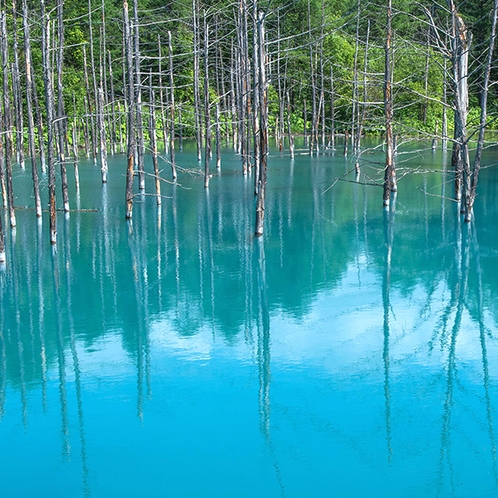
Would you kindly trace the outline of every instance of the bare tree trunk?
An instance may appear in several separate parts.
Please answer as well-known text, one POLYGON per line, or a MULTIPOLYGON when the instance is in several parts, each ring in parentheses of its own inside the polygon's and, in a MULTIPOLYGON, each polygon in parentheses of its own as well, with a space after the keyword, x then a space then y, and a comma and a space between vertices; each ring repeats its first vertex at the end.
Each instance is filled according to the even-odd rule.
POLYGON ((112 52, 108 51, 109 80, 110 86, 111 110, 111 126, 110 131, 111 153, 114 154, 117 152, 117 143, 116 120, 117 120, 116 115, 115 91, 114 86, 114 79, 113 74, 111 53, 112 52))
POLYGON ((104 101, 104 91, 101 84, 98 89, 98 96, 99 122, 100 146, 101 168, 101 174, 102 182, 105 183, 107 182, 108 165, 107 160, 107 149, 106 140, 105 119, 103 110, 105 106, 104 101))
POLYGON ((356 29, 355 44, 355 48, 353 62, 353 70, 352 93, 351 123, 351 137, 352 153, 356 155, 358 148, 357 142, 358 138, 356 130, 357 122, 357 110, 359 103, 358 66, 359 38, 360 15, 361 11, 360 6, 360 0, 358 0, 357 3, 356 29))
MULTIPOLYGON (((257 0, 253 0, 253 8, 252 12, 253 20, 253 124, 254 146, 254 187, 255 195, 257 195, 259 186, 260 176, 260 145, 260 106, 259 99, 260 95, 258 78, 260 69, 259 59, 259 44, 258 21, 257 0)), ((278 72, 279 90, 280 93, 280 72, 278 72)))
POLYGON ((54 145, 54 102, 52 76, 51 63, 49 51, 48 26, 48 18, 45 12, 45 4, 44 0, 40 0, 41 12, 42 40, 42 44, 43 75, 45 94, 45 101, 47 121, 47 150, 49 199, 50 221, 50 242, 55 245, 57 238, 56 215, 56 189, 55 168, 54 145))
POLYGON ((150 113, 150 145, 151 149, 154 173, 155 182, 156 198, 157 206, 161 205, 161 194, 160 175, 158 161, 157 139, 156 134, 155 100, 154 92, 152 86, 152 72, 151 70, 149 80, 149 91, 150 113))
POLYGON ((291 105, 290 101, 289 92, 286 93, 287 99, 287 121, 288 135, 289 145, 290 157, 294 159, 294 138, 292 133, 291 120, 291 105))
POLYGON ((197 159, 200 164, 202 158, 201 156, 202 130, 200 104, 200 93, 199 82, 200 78, 199 47, 200 43, 199 34, 199 13, 197 0, 193 0, 193 32, 194 36, 193 40, 194 48, 193 46, 194 66, 194 83, 193 87, 194 91, 194 103, 195 127, 197 146, 197 159))
MULTIPOLYGON (((98 163, 97 162, 96 141, 95 118, 93 110, 93 106, 92 101, 93 101, 91 89, 89 84, 88 67, 86 51, 86 47, 87 46, 83 45, 84 69, 84 74, 86 93, 86 99, 88 108, 86 114, 89 118, 90 122, 88 128, 90 129, 91 153, 94 164, 98 163)), ((91 23, 90 25, 90 34, 91 32, 91 23)), ((91 41, 93 38, 91 36, 91 41)), ((91 76, 94 78, 94 75, 91 76)))
POLYGON ((452 156, 452 164, 455 170, 455 199, 460 201, 462 193, 462 183, 464 181, 463 191, 466 193, 470 192, 470 176, 464 173, 470 171, 470 164, 467 139, 468 91, 468 58, 471 40, 471 35, 457 11, 456 6, 453 0, 448 0, 448 6, 451 15, 452 29, 451 38, 452 76, 452 82, 454 98, 454 138, 452 156))
MULTIPOLYGON (((95 122, 96 118, 94 114, 95 109, 98 104, 97 101, 98 97, 97 90, 97 80, 95 67, 94 46, 92 12, 92 0, 88 0, 89 37, 90 57, 90 65, 92 81, 92 92, 87 91, 88 95, 88 102, 90 114, 91 127, 92 147, 93 158, 94 164, 97 164, 97 127, 95 122)), ((85 72, 87 71, 86 66, 86 60, 85 61, 85 72)), ((84 56, 86 57, 86 53, 84 51, 84 56)), ((87 73, 85 78, 88 78, 87 73)))
POLYGON ((164 148, 165 154, 169 148, 168 141, 168 137, 169 127, 168 122, 165 116, 164 91, 163 87, 162 72, 162 49, 161 38, 158 34, 158 61, 159 83, 159 105, 161 113, 161 119, 162 137, 164 148))
POLYGON ((78 137, 77 128, 76 105, 76 98, 73 92, 73 110, 74 116, 73 120, 72 135, 73 160, 74 175, 75 183, 75 187, 78 192, 79 189, 79 171, 78 162, 79 158, 78 149, 78 137))
POLYGON ((498 0, 495 0, 492 13, 492 25, 489 39, 488 50, 481 91, 481 107, 480 124, 476 152, 474 160, 473 169, 470 175, 470 181, 465 183, 471 187, 467 193, 466 191, 465 221, 470 222, 472 217, 473 207, 475 200, 481 165, 482 154, 484 145, 484 137, 487 124, 487 103, 490 80, 490 76, 493 60, 498 19, 498 0))
POLYGON ((312 108, 311 111, 311 124, 309 150, 310 155, 312 155, 315 147, 316 135, 317 116, 316 95, 316 88, 315 59, 313 55, 313 48, 311 24, 311 5, 310 0, 308 0, 308 28, 309 48, 310 70, 311 99, 312 108))
POLYGON ((217 171, 221 171, 221 126, 220 105, 218 101, 216 104, 216 167, 217 171))
POLYGON ((131 30, 127 1, 123 1, 123 18, 124 30, 125 52, 127 76, 127 97, 128 101, 127 116, 127 163, 126 186, 125 198, 126 202, 126 219, 132 219, 133 201, 134 165, 136 151, 135 130, 135 123, 136 117, 135 106, 134 83, 134 70, 133 57, 134 53, 133 46, 133 36, 131 30))
POLYGON ((358 120, 357 127, 357 138, 356 142, 358 151, 360 151, 361 139, 363 132, 363 127, 366 120, 367 105, 368 99, 368 93, 367 80, 368 68, 369 48, 370 26, 370 20, 368 20, 366 37, 365 44, 364 66, 363 69, 363 102, 361 116, 358 120))
POLYGON ((42 215, 41 201, 40 196, 38 171, 36 157, 35 137, 34 133, 35 129, 33 113, 32 90, 33 80, 32 82, 31 48, 30 33, 28 19, 28 14, 27 1, 23 0, 23 16, 24 49, 25 59, 26 85, 26 109, 28 121, 28 145, 31 164, 36 215, 39 219, 42 215))
POLYGON ((4 145, 5 153, 5 167, 7 183, 7 190, 10 225, 13 229, 16 225, 16 220, 14 206, 14 198, 12 178, 11 136, 11 124, 10 95, 8 77, 8 46, 6 20, 6 13, 2 10, 0 22, 0 33, 2 49, 3 85, 3 114, 5 141, 4 145))
POLYGON ((69 213, 69 198, 68 193, 67 170, 65 160, 66 145, 67 125, 64 107, 63 86, 62 78, 63 68, 64 37, 63 14, 63 0, 57 0, 57 29, 59 45, 58 46, 56 61, 57 73, 57 117, 56 117, 60 166, 61 176, 61 183, 64 212, 69 213))
POLYGON ((443 98, 442 121, 442 145, 443 151, 447 149, 448 134, 447 125, 447 60, 448 59, 444 58, 443 67, 443 98))
POLYGON ((385 53, 384 91, 384 107, 386 131, 386 158, 384 176, 383 201, 384 206, 388 206, 390 202, 390 193, 396 191, 396 176, 394 158, 394 140, 392 128, 393 114, 392 85, 392 63, 391 59, 392 53, 391 43, 392 39, 392 0, 387 0, 386 32, 385 53))
POLYGON ((330 146, 333 150, 335 147, 335 98, 334 83, 333 66, 331 63, 330 72, 330 110, 331 116, 330 114, 331 119, 330 134, 330 146))
POLYGON ((262 236, 264 227, 265 203, 266 192, 267 172, 268 140, 268 107, 266 71, 266 50, 265 43, 264 14, 260 12, 258 18, 258 45, 259 73, 258 84, 260 92, 259 101, 260 110, 259 114, 260 118, 260 154, 261 154, 258 192, 256 210, 256 223, 255 236, 262 236))
POLYGON ((175 161, 175 100, 174 87, 173 64, 173 57, 172 40, 171 33, 172 32, 168 31, 169 55, 169 68, 170 90, 170 116, 171 120, 170 127, 170 142, 169 146, 170 154, 170 158, 172 173, 173 180, 176 180, 177 177, 175 161))
POLYGON ((17 161, 21 168, 25 168, 24 151, 24 129, 23 106, 21 86, 20 80, 19 49, 17 29, 17 13, 16 0, 12 0, 12 7, 13 31, 13 46, 14 60, 12 70, 12 85, 14 97, 15 111, 16 143, 17 161))
POLYGON ((144 144, 143 127, 142 95, 141 84, 140 53, 139 25, 138 6, 138 0, 133 0, 134 10, 133 30, 134 52, 135 74, 135 101, 136 123, 136 143, 137 163, 139 190, 145 190, 144 160, 144 154, 145 148, 144 144))
POLYGON ((205 13, 204 16, 204 89, 205 121, 205 142, 204 175, 204 187, 209 188, 209 165, 211 154, 211 134, 210 111, 209 85, 208 66, 209 38, 209 27, 206 21, 205 13))

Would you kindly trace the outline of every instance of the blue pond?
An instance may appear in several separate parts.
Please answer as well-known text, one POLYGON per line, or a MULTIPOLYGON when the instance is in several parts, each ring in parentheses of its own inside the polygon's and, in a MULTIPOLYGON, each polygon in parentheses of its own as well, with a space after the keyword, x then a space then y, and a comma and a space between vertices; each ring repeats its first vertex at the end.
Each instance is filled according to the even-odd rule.
MULTIPOLYGON (((207 191, 190 143, 176 157, 182 169, 176 186, 164 181, 160 207, 153 195, 136 194, 132 224, 124 220, 124 156, 111 157, 108 185, 101 185, 99 167, 82 160, 80 192, 70 189, 71 214, 58 213, 58 244, 52 249, 48 239, 48 212, 39 225, 33 212, 30 170, 15 169, 17 231, 5 230, 7 263, 0 273, 0 491, 1 497, 486 497, 498 494, 498 205, 498 151, 488 148, 472 224, 463 223, 452 197, 452 174, 446 169, 450 154, 420 150, 421 144, 405 146, 398 155, 399 192, 389 211, 382 209, 382 190, 375 185, 382 176, 382 150, 366 150, 362 156, 362 172, 357 182, 353 173, 354 161, 337 151, 310 158, 302 148, 294 160, 275 149, 270 156, 264 237, 254 239, 254 178, 242 176, 239 158, 227 147, 223 152, 221 173, 214 171, 207 191)), ((154 193, 153 179, 147 176, 146 193, 154 193)), ((47 197, 46 178, 42 178, 44 203, 47 197)), ((168 165, 162 162, 164 179, 168 179, 168 165)))

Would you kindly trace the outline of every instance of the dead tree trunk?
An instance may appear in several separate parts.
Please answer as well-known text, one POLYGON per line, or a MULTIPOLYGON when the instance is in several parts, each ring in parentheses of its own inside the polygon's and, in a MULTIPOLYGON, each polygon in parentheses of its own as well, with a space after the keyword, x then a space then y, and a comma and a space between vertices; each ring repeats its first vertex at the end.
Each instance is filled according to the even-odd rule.
MULTIPOLYGON (((253 0, 253 8, 252 12, 253 16, 253 125, 254 147, 254 183, 255 195, 257 195, 259 186, 260 176, 260 145, 260 123, 259 80, 258 82, 260 68, 259 59, 259 42, 258 21, 257 0, 253 0)), ((278 78, 280 82, 280 72, 278 73, 278 78)), ((279 92, 280 90, 280 83, 279 84, 279 92)))
POLYGON ((133 34, 132 36, 129 17, 128 4, 125 0, 123 3, 123 17, 127 79, 127 97, 128 101, 127 116, 127 162, 126 185, 125 199, 126 203, 126 219, 132 219, 133 201, 134 165, 136 151, 135 128, 135 121, 136 117, 135 106, 134 81, 135 83, 133 57, 134 53, 133 46, 133 34))
POLYGON ((221 124, 220 105, 218 101, 216 104, 216 167, 217 171, 221 171, 221 124))
POLYGON ((58 46, 56 61, 57 77, 57 119, 56 117, 61 178, 61 182, 63 205, 64 212, 69 213, 69 202, 66 161, 66 148, 67 124, 64 107, 63 86, 62 76, 63 72, 64 35, 63 14, 63 0, 57 0, 57 29, 59 45, 58 46))
POLYGON ((292 133, 291 120, 291 105, 290 101, 289 92, 286 92, 287 102, 287 123, 288 135, 289 147, 290 157, 294 159, 294 138, 292 133))
POLYGON ((158 34, 158 56, 159 90, 159 104, 161 116, 162 139, 164 146, 164 150, 166 154, 169 148, 168 141, 168 137, 169 127, 168 122, 165 115, 164 92, 163 86, 162 61, 162 49, 161 38, 158 34))
POLYGON ((115 97, 114 82, 111 53, 112 52, 108 51, 109 80, 110 86, 111 110, 111 124, 110 133, 111 149, 111 153, 114 154, 117 152, 117 141, 116 120, 117 122, 116 113, 116 106, 115 97))
POLYGON ((136 123, 136 143, 137 163, 139 190, 145 190, 144 158, 145 146, 144 146, 143 123, 142 97, 141 80, 140 57, 139 23, 138 8, 138 0, 133 0, 134 10, 133 29, 134 53, 135 75, 135 101, 136 123))
POLYGON ((488 50, 481 91, 481 110, 478 139, 476 153, 474 160, 472 172, 466 172, 467 177, 470 173, 470 179, 465 182, 467 188, 465 198, 465 221, 470 223, 473 210, 481 165, 482 154, 484 145, 484 137, 487 124, 487 104, 490 81, 490 76, 493 60, 496 36, 498 17, 498 0, 495 0, 492 15, 492 22, 491 31, 489 39, 488 50))
POLYGON ((331 63, 330 72, 330 117, 331 121, 330 130, 330 148, 333 149, 335 148, 335 97, 334 82, 333 67, 331 63))
POLYGON ((193 0, 193 41, 194 45, 193 49, 194 65, 194 83, 193 87, 194 91, 194 104, 195 126, 197 149, 197 159, 199 163, 201 162, 202 132, 200 101, 200 90, 199 86, 200 76, 199 49, 200 42, 199 31, 199 17, 198 4, 196 0, 193 0))
POLYGON ((392 127, 393 117, 392 80, 392 63, 391 59, 392 53, 391 43, 392 39, 392 0, 387 0, 386 30, 385 53, 384 90, 384 106, 386 133, 385 139, 386 141, 386 157, 384 174, 383 201, 384 206, 388 206, 390 202, 390 193, 396 191, 396 176, 394 158, 394 140, 392 127))
POLYGON ((267 175, 268 139, 268 104, 266 72, 266 56, 264 18, 264 14, 260 12, 258 18, 258 48, 259 70, 258 76, 260 116, 260 153, 261 157, 260 164, 259 181, 256 210, 256 223, 255 236, 262 236, 264 227, 265 203, 267 175))
POLYGON ((454 102, 454 138, 452 156, 452 162, 455 172, 455 199, 460 201, 462 193, 462 181, 469 182, 469 184, 465 183, 463 189, 465 193, 470 192, 470 175, 464 176, 464 171, 468 171, 470 167, 467 134, 468 98, 468 58, 471 40, 471 34, 468 30, 463 20, 457 11, 456 6, 453 0, 448 0, 448 6, 450 11, 452 27, 451 36, 452 82, 454 102))
POLYGON ((12 67, 12 84, 15 109, 16 144, 17 161, 21 168, 25 168, 24 151, 24 125, 23 104, 20 77, 19 50, 17 27, 17 11, 16 0, 13 0, 12 5, 13 35, 13 49, 14 59, 12 67))
POLYGON ((45 4, 44 0, 40 0, 41 12, 42 39, 41 41, 42 49, 43 75, 45 94, 45 102, 47 121, 47 151, 49 199, 50 221, 50 242, 55 245, 57 238, 56 215, 56 186, 55 169, 54 146, 54 102, 51 60, 49 51, 48 26, 48 19, 45 12, 45 4))
POLYGON ((149 80, 150 124, 150 144, 153 164, 157 206, 161 205, 161 196, 160 175, 158 161, 157 139, 156 134, 155 100, 155 96, 152 85, 152 72, 150 72, 149 80))
POLYGON ((36 217, 40 218, 42 215, 41 201, 40 196, 38 171, 36 159, 35 134, 34 136, 35 129, 33 113, 33 108, 32 87, 33 83, 32 78, 31 53, 31 46, 30 33, 28 19, 28 14, 27 1, 23 0, 23 16, 24 53, 25 59, 26 85, 26 108, 28 123, 28 145, 30 158, 32 169, 32 173, 34 196, 36 217))
POLYGON ((209 38, 209 28, 204 15, 204 82, 205 128, 205 142, 204 187, 209 188, 209 165, 211 154, 211 134, 210 111, 209 85, 208 66, 209 38))
POLYGON ((177 177, 175 161, 175 100, 174 85, 173 62, 173 57, 172 38, 171 33, 172 32, 168 31, 169 57, 169 68, 170 90, 170 120, 171 118, 170 127, 170 142, 169 146, 170 154, 170 158, 172 173, 173 180, 176 180, 177 177))
POLYGON ((10 225, 13 229, 16 225, 16 220, 14 206, 14 198, 12 176, 11 138, 11 124, 10 95, 8 77, 8 46, 6 20, 6 13, 2 10, 0 22, 0 33, 2 49, 3 99, 3 119, 5 139, 4 145, 5 159, 5 167, 7 183, 7 190, 10 225))

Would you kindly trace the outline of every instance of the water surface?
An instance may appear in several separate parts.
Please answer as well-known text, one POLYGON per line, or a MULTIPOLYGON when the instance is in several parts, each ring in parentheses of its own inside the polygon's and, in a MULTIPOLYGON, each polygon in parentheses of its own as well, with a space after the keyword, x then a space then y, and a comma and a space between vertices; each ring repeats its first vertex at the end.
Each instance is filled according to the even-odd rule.
MULTIPOLYGON (((124 157, 111 157, 108 185, 101 186, 99 168, 82 160, 80 193, 71 190, 71 214, 58 213, 58 244, 54 250, 48 242, 48 212, 39 226, 31 209, 17 209, 17 233, 6 230, 7 264, 0 273, 0 477, 2 496, 95 496, 331 497, 495 496, 498 491, 497 439, 498 381, 497 306, 498 278, 497 198, 498 169, 491 167, 483 171, 473 224, 464 224, 452 200, 451 176, 444 168, 448 158, 440 152, 414 152, 418 145, 399 151, 399 192, 390 210, 382 210, 381 188, 370 185, 381 178, 382 151, 364 152, 359 183, 350 171, 355 165, 338 151, 311 158, 303 152, 293 160, 273 149, 270 161, 264 238, 254 239, 253 179, 241 176, 239 159, 227 146, 220 173, 214 172, 207 192, 200 174, 181 173, 178 185, 162 184, 163 202, 159 208, 153 196, 136 194, 132 224, 124 219, 124 157)), ((32 208, 30 172, 15 169, 16 204, 32 208)), ((198 170, 194 147, 187 143, 177 159, 183 168, 198 170)), ((490 166, 497 159, 496 151, 489 150, 486 159, 490 166)), ((147 192, 153 192, 153 182, 148 177, 147 192)), ((45 177, 42 195, 47 198, 45 177)))

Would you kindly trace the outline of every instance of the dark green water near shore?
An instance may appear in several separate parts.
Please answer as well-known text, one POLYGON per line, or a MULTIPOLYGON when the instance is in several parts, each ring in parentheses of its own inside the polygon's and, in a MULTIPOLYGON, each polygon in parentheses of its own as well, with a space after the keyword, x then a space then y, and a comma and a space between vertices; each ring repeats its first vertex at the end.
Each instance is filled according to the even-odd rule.
MULTIPOLYGON (((495 496, 498 492, 498 166, 498 150, 488 149, 475 208, 475 222, 465 225, 451 199, 451 176, 441 168, 449 159, 440 152, 415 152, 415 146, 399 150, 399 193, 390 210, 383 211, 380 187, 367 185, 380 177, 381 150, 364 153, 360 183, 355 182, 352 162, 338 151, 311 158, 303 153, 293 160, 273 149, 270 161, 264 238, 254 239, 253 179, 241 176, 239 159, 226 148, 220 174, 214 172, 207 192, 200 174, 183 172, 177 185, 163 184, 163 201, 159 209, 153 196, 136 194, 132 224, 124 220, 124 157, 111 157, 108 185, 102 186, 98 167, 85 161, 80 164, 81 193, 71 192, 71 214, 58 213, 58 245, 49 246, 47 212, 39 226, 31 209, 18 209, 16 234, 6 230, 7 264, 0 271, 0 490, 1 497, 66 496, 360 497, 495 496)), ((31 172, 15 169, 16 205, 31 207, 31 172)), ((197 170, 194 148, 188 142, 177 158, 182 167, 197 170)), ((152 180, 147 178, 147 192, 153 192, 152 180)))

